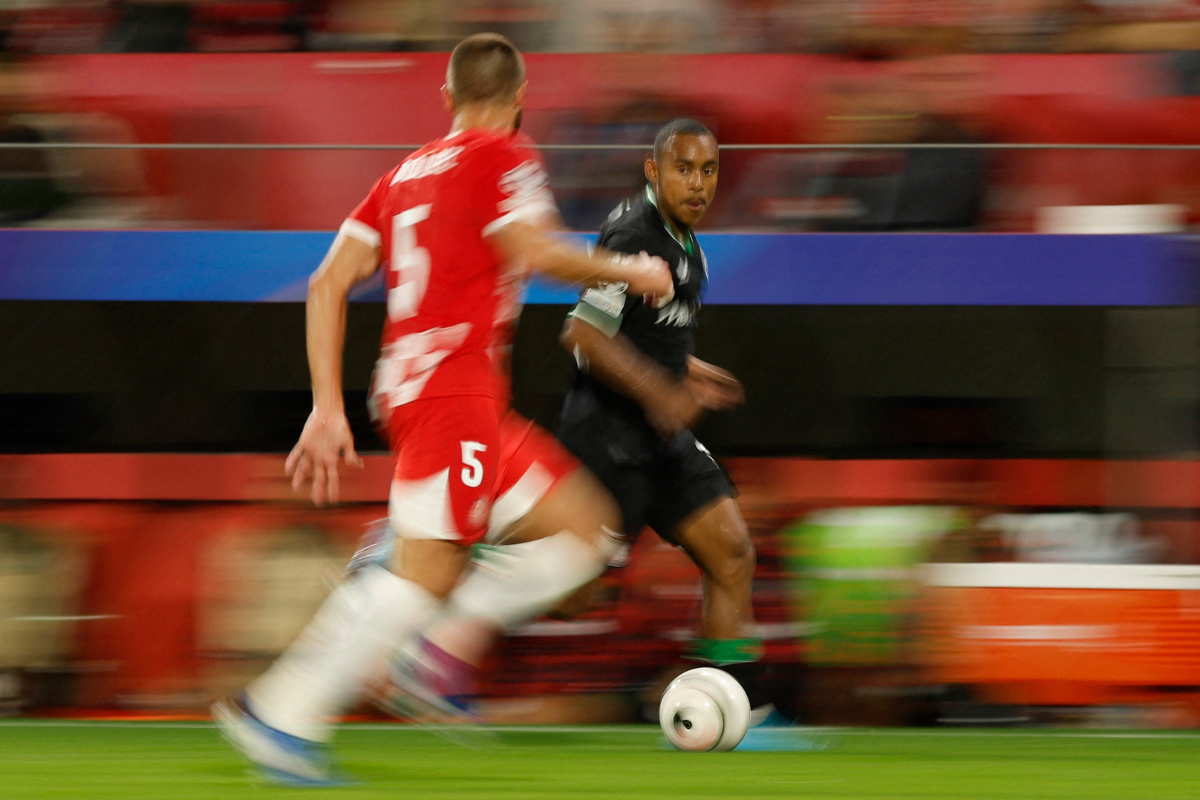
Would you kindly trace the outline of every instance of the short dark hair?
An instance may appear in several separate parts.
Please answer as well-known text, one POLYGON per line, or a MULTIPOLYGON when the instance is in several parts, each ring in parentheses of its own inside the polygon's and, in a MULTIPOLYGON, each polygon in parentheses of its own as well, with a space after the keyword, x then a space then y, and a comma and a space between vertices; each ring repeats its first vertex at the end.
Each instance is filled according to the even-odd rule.
POLYGON ((653 156, 656 163, 660 162, 671 139, 678 135, 704 136, 716 139, 715 135, 704 125, 696 120, 688 118, 677 118, 664 125, 658 132, 654 141, 653 156))
POLYGON ((525 79, 525 67, 522 55, 512 41, 502 35, 494 33, 481 33, 466 37, 455 47, 451 55, 446 77, 446 85, 456 105, 465 103, 484 102, 506 102, 512 99, 525 79))

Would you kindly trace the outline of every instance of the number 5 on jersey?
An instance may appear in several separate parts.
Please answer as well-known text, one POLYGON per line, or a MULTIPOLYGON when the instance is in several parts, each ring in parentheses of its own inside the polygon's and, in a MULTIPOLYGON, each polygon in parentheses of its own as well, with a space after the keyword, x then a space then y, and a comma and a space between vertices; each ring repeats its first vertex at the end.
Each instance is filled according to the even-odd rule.
POLYGON ((429 217, 432 204, 423 204, 402 212, 393 218, 391 266, 397 273, 396 285, 388 292, 387 303, 389 319, 402 320, 415 315, 427 289, 431 262, 428 250, 418 246, 415 225, 429 217))
POLYGON ((482 484, 484 470, 483 465, 476 457, 477 453, 486 452, 487 446, 478 442, 468 441, 461 441, 463 468, 461 474, 462 481, 465 486, 472 488, 478 487, 482 484))

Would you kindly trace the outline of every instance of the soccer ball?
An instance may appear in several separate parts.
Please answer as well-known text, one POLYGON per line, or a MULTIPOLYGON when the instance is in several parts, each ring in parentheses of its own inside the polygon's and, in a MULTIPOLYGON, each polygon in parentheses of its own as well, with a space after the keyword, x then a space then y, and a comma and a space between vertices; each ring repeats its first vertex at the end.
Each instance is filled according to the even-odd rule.
POLYGON ((669 684, 662 698, 659 711, 660 725, 669 743, 678 750, 693 751, 727 751, 737 746, 746 733, 750 718, 750 704, 745 691, 735 679, 727 673, 718 669, 705 667, 690 670, 682 674, 669 684))

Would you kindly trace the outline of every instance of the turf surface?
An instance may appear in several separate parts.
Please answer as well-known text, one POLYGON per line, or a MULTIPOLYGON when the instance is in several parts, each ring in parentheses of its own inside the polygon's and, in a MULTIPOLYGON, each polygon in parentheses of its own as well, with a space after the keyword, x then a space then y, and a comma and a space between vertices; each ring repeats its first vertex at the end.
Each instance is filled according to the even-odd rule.
POLYGON ((1200 735, 1189 733, 1137 733, 949 730, 843 730, 812 733, 829 746, 814 752, 689 754, 661 750, 656 727, 500 728, 492 738, 470 737, 463 746, 429 730, 403 726, 349 726, 340 732, 337 750, 342 768, 361 783, 337 789, 288 789, 263 786, 209 726, 201 724, 112 723, 66 723, 19 721, 0 722, 0 798, 11 800, 30 798, 255 798, 317 792, 321 798, 606 798, 724 798, 747 797, 899 798, 1097 798, 1102 800, 1200 798, 1200 735))

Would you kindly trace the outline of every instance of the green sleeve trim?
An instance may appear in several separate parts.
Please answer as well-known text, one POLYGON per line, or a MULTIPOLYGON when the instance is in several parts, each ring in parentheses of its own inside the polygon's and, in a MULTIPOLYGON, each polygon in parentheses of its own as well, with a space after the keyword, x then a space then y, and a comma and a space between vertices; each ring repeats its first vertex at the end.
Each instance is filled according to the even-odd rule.
POLYGON ((615 318, 588 303, 581 301, 569 315, 596 328, 611 338, 618 333, 621 325, 622 315, 618 314, 615 318))
POLYGON ((700 638, 689 641, 686 654, 688 658, 717 666, 724 666, 729 664, 753 662, 761 660, 763 653, 762 639, 752 638, 721 640, 700 638))

